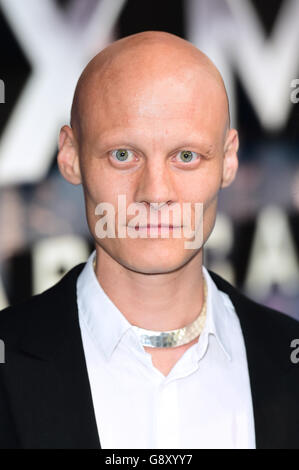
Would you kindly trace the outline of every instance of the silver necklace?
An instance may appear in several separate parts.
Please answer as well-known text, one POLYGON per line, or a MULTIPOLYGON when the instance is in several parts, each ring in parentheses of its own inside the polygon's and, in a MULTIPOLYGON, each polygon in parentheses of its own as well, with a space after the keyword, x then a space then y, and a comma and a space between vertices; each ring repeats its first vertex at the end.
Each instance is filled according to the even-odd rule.
MULTIPOLYGON (((207 305, 207 284, 204 276, 203 275, 204 291, 204 301, 200 313, 194 321, 184 327, 178 329, 166 331, 160 331, 144 329, 132 324, 132 327, 139 338, 143 346, 160 348, 177 347, 189 343, 200 335, 205 325, 207 305)), ((94 271, 96 272, 96 257, 94 257, 93 262, 94 271)))

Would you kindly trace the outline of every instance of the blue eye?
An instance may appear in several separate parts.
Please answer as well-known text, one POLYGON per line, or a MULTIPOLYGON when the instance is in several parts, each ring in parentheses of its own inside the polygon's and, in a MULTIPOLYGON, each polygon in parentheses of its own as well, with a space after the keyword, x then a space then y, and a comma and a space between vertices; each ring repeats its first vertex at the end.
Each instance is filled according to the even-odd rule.
POLYGON ((112 151, 112 155, 119 161, 121 162, 126 161, 130 161, 129 159, 133 157, 133 152, 129 150, 125 149, 119 149, 112 151))
POLYGON ((188 163, 195 160, 197 156, 197 153, 187 150, 182 150, 184 151, 180 151, 177 155, 182 162, 188 163))

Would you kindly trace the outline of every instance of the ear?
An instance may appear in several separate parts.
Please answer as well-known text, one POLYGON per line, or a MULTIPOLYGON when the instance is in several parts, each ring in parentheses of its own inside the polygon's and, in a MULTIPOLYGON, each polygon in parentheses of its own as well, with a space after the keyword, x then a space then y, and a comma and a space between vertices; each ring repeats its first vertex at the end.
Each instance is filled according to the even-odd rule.
POLYGON ((59 150, 57 158, 58 166, 60 171, 62 175, 66 180, 72 184, 77 185, 82 182, 79 161, 78 149, 77 146, 73 131, 69 126, 66 125, 61 128, 59 138, 59 150))
POLYGON ((224 153, 223 170, 221 188, 224 188, 228 186, 234 181, 238 168, 238 158, 237 154, 239 147, 239 141, 238 134, 237 130, 233 129, 229 129, 226 137, 224 149, 224 153))

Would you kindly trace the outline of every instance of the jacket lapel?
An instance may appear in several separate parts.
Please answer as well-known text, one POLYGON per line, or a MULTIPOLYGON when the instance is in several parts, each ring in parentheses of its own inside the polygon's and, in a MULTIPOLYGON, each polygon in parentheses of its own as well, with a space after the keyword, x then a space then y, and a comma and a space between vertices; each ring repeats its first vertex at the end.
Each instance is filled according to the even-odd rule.
POLYGON ((18 350, 8 354, 7 361, 9 367, 4 368, 12 400, 12 408, 21 442, 21 448, 55 448, 78 449, 100 448, 100 444, 97 429, 79 325, 76 298, 76 279, 84 264, 77 266, 66 275, 56 286, 35 298, 34 307, 30 306, 30 311, 24 313, 27 318, 22 337, 18 350))
MULTIPOLYGON (((287 331, 283 331, 280 313, 276 315, 271 310, 249 299, 215 273, 209 271, 218 288, 229 295, 240 321, 246 349, 252 396, 255 423, 256 443, 257 449, 298 448, 298 405, 295 391, 298 387, 298 375, 296 379, 294 368, 291 367, 290 354, 290 338, 288 333, 292 330, 291 325, 287 331), (292 383, 296 386, 292 390, 292 383)), ((284 320, 288 322, 286 315, 284 320)))

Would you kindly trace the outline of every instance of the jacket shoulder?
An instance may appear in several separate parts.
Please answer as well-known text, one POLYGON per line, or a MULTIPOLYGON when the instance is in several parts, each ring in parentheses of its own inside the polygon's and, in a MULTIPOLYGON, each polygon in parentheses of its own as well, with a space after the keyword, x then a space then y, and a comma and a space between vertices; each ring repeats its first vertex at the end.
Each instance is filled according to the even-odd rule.
POLYGON ((290 333, 295 339, 295 337, 299 338, 299 321, 288 314, 264 305, 250 298, 213 271, 208 271, 218 288, 229 296, 242 323, 249 327, 251 323, 257 333, 258 327, 260 327, 268 329, 269 336, 275 332, 281 336, 284 332, 289 335, 290 333))
POLYGON ((11 344, 19 338, 25 328, 30 328, 30 322, 35 321, 37 316, 35 315, 42 316, 44 311, 50 307, 54 308, 61 298, 68 295, 73 295, 75 291, 75 284, 78 276, 86 263, 81 263, 70 270, 54 285, 41 293, 31 297, 26 300, 12 306, 9 306, 0 311, 0 339, 11 344))

